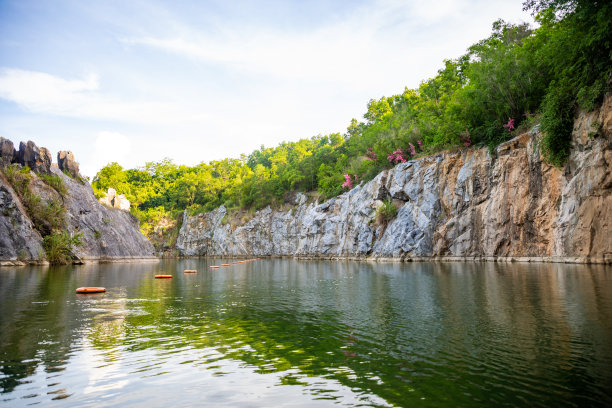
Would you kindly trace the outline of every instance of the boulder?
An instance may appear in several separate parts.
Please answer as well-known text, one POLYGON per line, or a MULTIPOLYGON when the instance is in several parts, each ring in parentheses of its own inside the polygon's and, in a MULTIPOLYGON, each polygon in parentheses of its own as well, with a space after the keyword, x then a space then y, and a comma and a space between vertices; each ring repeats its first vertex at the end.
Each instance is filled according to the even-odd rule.
POLYGON ((18 158, 17 162, 25 166, 27 166, 31 169, 37 172, 47 174, 50 172, 51 158, 50 152, 46 148, 39 149, 33 141, 29 141, 26 143, 20 142, 19 150, 17 154, 18 158))
POLYGON ((129 211, 131 202, 125 197, 126 196, 122 194, 117 197, 115 204, 113 202, 113 206, 120 209, 125 211, 129 211), (115 205, 117 203, 118 207, 115 205))
POLYGON ((10 164, 14 161, 16 156, 16 152, 14 148, 13 142, 0 136, 0 166, 6 166, 10 164))
POLYGON ((67 173, 73 178, 77 179, 81 178, 79 171, 79 166, 74 157, 73 153, 70 151, 59 151, 57 156, 58 166, 62 172, 67 173))
POLYGON ((99 202, 109 207, 121 209, 122 210, 129 211, 130 207, 130 203, 128 199, 122 194, 117 196, 116 190, 112 188, 109 188, 105 196, 100 198, 99 202))

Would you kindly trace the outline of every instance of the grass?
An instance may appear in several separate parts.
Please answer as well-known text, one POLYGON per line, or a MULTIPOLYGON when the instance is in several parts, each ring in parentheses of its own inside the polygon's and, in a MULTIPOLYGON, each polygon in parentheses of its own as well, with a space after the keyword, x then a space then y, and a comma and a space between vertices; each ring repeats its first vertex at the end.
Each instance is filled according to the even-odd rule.
POLYGON ((81 239, 82 233, 76 234, 72 236, 67 232, 61 232, 57 233, 53 233, 48 235, 43 238, 43 248, 45 249, 47 260, 52 264, 67 264, 71 262, 73 257, 73 247, 82 245, 81 239))
POLYGON ((37 174, 39 178, 45 182, 48 185, 58 192, 63 199, 67 195, 67 189, 62 180, 60 176, 52 174, 44 174, 40 173, 42 174, 37 174))
POLYGON ((377 225, 381 225, 385 228, 389 222, 397 216, 398 211, 391 199, 389 199, 385 201, 384 200, 383 204, 376 209, 376 217, 375 217, 377 225))

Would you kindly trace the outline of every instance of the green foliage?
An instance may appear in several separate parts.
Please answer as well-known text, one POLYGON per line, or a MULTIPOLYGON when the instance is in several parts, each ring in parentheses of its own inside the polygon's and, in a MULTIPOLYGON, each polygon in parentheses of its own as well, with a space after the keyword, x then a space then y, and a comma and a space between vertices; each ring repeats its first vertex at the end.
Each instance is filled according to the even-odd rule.
POLYGON ((544 153, 553 164, 562 165, 567 157, 575 112, 579 109, 589 111, 595 108, 609 88, 611 76, 610 62, 611 52, 610 32, 612 32, 612 4, 608 2, 598 2, 587 0, 529 0, 524 3, 524 8, 538 13, 537 18, 541 25, 537 35, 546 36, 546 47, 543 47, 539 57, 546 62, 551 74, 551 80, 542 104, 542 129, 544 133, 542 144, 544 153))
POLYGON ((541 143, 542 151, 551 163, 560 167, 564 163, 568 155, 574 116, 574 96, 569 85, 560 85, 553 84, 550 91, 546 96, 543 106, 543 111, 541 119, 541 126, 545 133, 541 143))
POLYGON ((73 247, 82 245, 81 239, 82 233, 80 233, 73 235, 67 232, 57 232, 46 236, 43 239, 43 247, 46 253, 47 259, 51 264, 66 264, 71 263, 73 247))

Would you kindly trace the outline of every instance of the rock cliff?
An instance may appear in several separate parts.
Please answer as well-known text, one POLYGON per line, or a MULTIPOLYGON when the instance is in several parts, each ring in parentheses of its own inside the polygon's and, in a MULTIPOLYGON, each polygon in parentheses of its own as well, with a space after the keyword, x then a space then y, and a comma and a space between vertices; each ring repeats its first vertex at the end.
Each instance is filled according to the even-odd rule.
POLYGON ((42 211, 38 218, 45 217, 46 211, 52 214, 60 214, 63 228, 71 234, 80 234, 82 245, 73 248, 73 255, 76 260, 85 261, 102 261, 148 258, 154 258, 154 247, 141 233, 137 219, 128 212, 104 206, 97 201, 88 182, 80 176, 78 166, 71 152, 58 152, 59 167, 51 163, 51 153, 46 149, 37 147, 33 142, 21 143, 19 151, 15 150, 11 141, 0 137, 0 263, 9 264, 44 261, 45 255, 40 226, 36 226, 33 217, 33 211, 42 211), (11 171, 21 173, 21 184, 17 187, 9 180, 11 171), (62 184, 65 190, 53 188, 45 177, 50 177, 58 184, 62 184), (32 169, 28 172, 24 165, 32 169), (21 194, 16 190, 21 187, 21 194), (24 203, 24 195, 28 201, 24 203))
POLYGON ((575 122, 570 157, 564 169, 556 168, 544 162, 539 150, 540 133, 535 129, 501 145, 491 155, 487 149, 470 149, 454 152, 446 152, 400 164, 379 174, 376 178, 326 202, 306 203, 304 195, 298 195, 294 208, 288 211, 263 209, 247 222, 235 227, 226 222, 227 212, 223 206, 209 213, 190 216, 185 212, 176 247, 182 256, 292 256, 301 257, 391 259, 507 259, 610 263, 612 259, 612 171, 612 97, 607 97, 599 111, 581 114, 575 122), (386 200, 392 200, 398 209, 397 216, 385 225, 377 225, 376 210, 386 200))

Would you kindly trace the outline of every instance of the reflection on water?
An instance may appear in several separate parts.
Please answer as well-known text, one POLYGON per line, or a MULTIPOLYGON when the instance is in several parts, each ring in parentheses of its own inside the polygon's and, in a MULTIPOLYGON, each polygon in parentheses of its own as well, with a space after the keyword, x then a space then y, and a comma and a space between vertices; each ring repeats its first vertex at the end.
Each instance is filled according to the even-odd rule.
POLYGON ((147 264, 115 264, 49 268, 0 268, 0 405, 15 407, 41 403, 45 406, 183 406, 194 405, 233 406, 512 406, 604 406, 612 404, 612 275, 611 267, 545 264, 439 263, 388 264, 265 260, 214 270, 207 268, 214 260, 184 260, 147 264), (106 286, 105 294, 78 295, 73 291, 80 286, 106 286), (173 273, 172 280, 154 280, 154 273, 173 273), (198 274, 184 274, 183 269, 198 269, 198 274))

